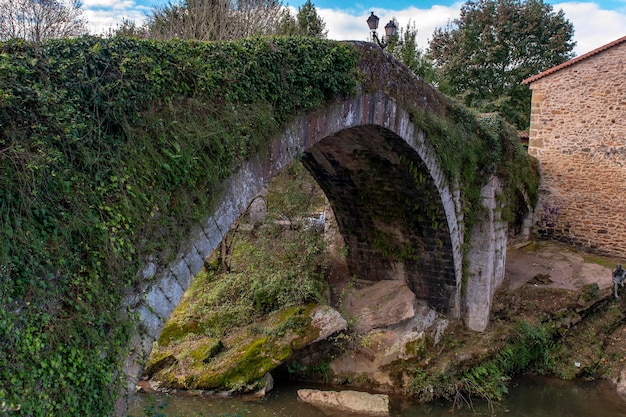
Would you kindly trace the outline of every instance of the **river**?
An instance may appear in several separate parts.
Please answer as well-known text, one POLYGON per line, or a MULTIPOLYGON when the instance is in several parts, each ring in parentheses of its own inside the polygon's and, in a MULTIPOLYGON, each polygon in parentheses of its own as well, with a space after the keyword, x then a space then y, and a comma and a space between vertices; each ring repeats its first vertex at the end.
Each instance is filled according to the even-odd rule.
MULTIPOLYGON (((503 402, 495 404, 492 409, 485 403, 474 400, 474 411, 464 408, 450 413, 451 403, 439 402, 420 404, 400 399, 391 399, 391 417, 414 417, 419 416, 440 417, 453 415, 457 417, 475 416, 540 417, 626 417, 626 400, 618 396, 612 384, 606 381, 587 382, 583 381, 565 381, 535 377, 523 377, 512 381, 509 395, 503 402)), ((249 417, 325 417, 325 414, 313 407, 298 401, 296 391, 300 388, 332 389, 325 387, 283 382, 277 384, 276 388, 264 399, 251 402, 245 402, 238 399, 203 396, 168 396, 164 394, 138 394, 133 400, 128 415, 135 417, 152 416, 152 413, 144 413, 143 408, 152 405, 159 412, 168 417, 216 417, 222 415, 249 417), (167 402, 167 406, 161 410, 157 406, 163 402, 167 402)))

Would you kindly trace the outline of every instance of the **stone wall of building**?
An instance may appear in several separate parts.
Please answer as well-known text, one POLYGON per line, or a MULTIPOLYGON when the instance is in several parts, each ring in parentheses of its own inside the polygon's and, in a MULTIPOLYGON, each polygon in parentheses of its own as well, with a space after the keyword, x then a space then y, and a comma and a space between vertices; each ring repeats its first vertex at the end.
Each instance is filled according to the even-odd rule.
POLYGON ((583 248, 622 258, 626 255, 626 42, 622 42, 531 82, 532 100, 529 153, 539 160, 542 177, 539 202, 536 209, 537 231, 544 236, 576 245, 583 248))

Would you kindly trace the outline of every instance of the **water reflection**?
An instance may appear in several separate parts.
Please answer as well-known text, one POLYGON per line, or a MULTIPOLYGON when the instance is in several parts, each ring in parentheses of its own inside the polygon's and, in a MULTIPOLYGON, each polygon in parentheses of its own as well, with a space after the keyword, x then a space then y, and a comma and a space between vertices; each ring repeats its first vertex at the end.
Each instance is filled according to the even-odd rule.
MULTIPOLYGON (((451 413, 451 402, 436 402, 424 405, 398 399, 392 399, 391 417, 411 417, 424 416, 439 417, 448 416, 463 417, 480 415, 518 417, 626 417, 626 401, 617 395, 612 384, 606 381, 588 382, 578 381, 572 382, 534 377, 525 377, 516 380, 511 384, 510 393, 505 401, 494 405, 493 410, 485 402, 473 402, 474 411, 467 409, 458 409, 451 413)), ((250 402, 230 398, 174 396, 168 397, 162 394, 152 395, 142 394, 135 397, 129 414, 134 417, 144 417, 142 407, 165 400, 169 404, 161 411, 169 417, 212 417, 228 414, 234 417, 239 413, 242 417, 322 417, 327 416, 317 409, 297 400, 297 389, 306 387, 324 389, 324 387, 282 383, 263 400, 250 402)))

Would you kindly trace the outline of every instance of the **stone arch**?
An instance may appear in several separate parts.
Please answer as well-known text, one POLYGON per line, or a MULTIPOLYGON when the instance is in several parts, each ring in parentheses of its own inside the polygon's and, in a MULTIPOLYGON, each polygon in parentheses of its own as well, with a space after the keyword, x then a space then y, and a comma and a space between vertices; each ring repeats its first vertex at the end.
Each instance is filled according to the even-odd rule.
POLYGON ((302 161, 324 191, 330 202, 348 250, 347 262, 350 273, 361 279, 373 281, 398 279, 405 281, 418 298, 427 301, 430 306, 447 314, 454 310, 457 286, 450 233, 438 190, 426 165, 412 148, 392 131, 377 125, 364 125, 343 130, 322 140, 303 153, 302 161))
MULTIPOLYGON (((275 174, 299 156, 329 197, 348 248, 348 265, 353 271, 367 279, 404 279, 416 294, 442 313, 457 318, 461 315, 461 295, 463 231, 459 190, 456 184, 449 184, 438 162, 435 151, 427 142, 423 131, 412 123, 408 113, 387 95, 379 92, 355 95, 299 117, 290 123, 263 152, 241 165, 237 171, 224 185, 224 193, 214 214, 196 227, 174 261, 165 267, 150 260, 140 274, 146 283, 142 291, 128 296, 125 307, 139 318, 139 330, 131 342, 131 349, 124 365, 128 393, 133 392, 146 360, 165 323, 195 276, 203 268, 204 260, 220 243, 232 225, 275 174), (367 207, 365 199, 368 193, 379 200, 384 195, 391 198, 395 204, 407 204, 392 221, 388 221, 390 207, 380 204, 367 207), (372 166, 377 169, 377 177, 370 176, 372 166), (352 184, 341 183, 349 177, 352 184)), ((126 405, 120 403, 118 409, 122 415, 126 405)))

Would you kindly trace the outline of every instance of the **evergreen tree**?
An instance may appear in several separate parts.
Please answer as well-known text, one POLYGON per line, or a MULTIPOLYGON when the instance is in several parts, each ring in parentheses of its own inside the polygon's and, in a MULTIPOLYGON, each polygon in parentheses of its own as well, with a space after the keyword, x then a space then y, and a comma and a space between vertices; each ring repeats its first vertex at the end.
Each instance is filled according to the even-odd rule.
POLYGON ((296 18, 297 26, 297 34, 302 36, 320 38, 327 38, 327 31, 325 28, 325 23, 321 17, 317 13, 317 9, 311 2, 311 0, 307 0, 305 4, 299 7, 296 18))
MULTIPOLYGON (((426 80, 431 83, 435 78, 435 72, 431 61, 427 56, 423 49, 417 44, 417 35, 418 31, 414 22, 409 21, 407 27, 399 30, 400 34, 395 36, 389 40, 387 51, 400 61, 409 67, 413 72, 426 80)), ((393 20, 397 27, 397 22, 393 20)))
POLYGON ((552 6, 540 0, 470 0, 462 6, 460 17, 443 29, 436 30, 430 43, 430 52, 439 76, 439 89, 460 99, 467 105, 482 111, 498 111, 510 122, 520 129, 528 129, 530 109, 530 90, 520 82, 526 78, 564 62, 572 57, 575 44, 572 40, 574 31, 573 26, 565 17, 563 11, 554 12, 552 6))

